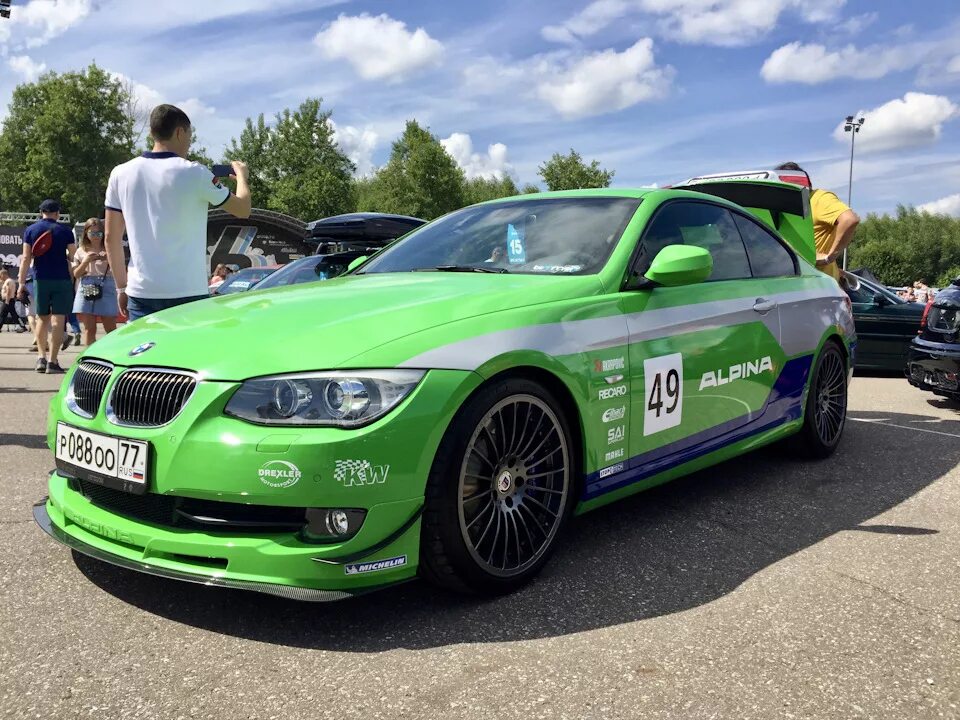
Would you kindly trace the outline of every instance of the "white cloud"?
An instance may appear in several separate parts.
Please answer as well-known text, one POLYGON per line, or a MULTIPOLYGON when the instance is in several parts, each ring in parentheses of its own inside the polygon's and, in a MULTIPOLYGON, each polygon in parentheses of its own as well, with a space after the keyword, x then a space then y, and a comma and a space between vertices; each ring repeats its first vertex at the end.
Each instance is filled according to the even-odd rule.
POLYGON ((488 146, 486 154, 474 153, 471 135, 464 133, 453 133, 447 138, 440 140, 441 145, 463 170, 468 180, 479 177, 487 179, 502 179, 506 176, 513 174, 513 167, 508 161, 507 157, 508 153, 507 146, 502 143, 494 143, 488 146))
POLYGON ((356 176, 366 176, 371 174, 373 170, 373 154, 379 142, 379 134, 370 127, 360 128, 352 126, 339 126, 331 118, 328 123, 333 133, 333 139, 356 166, 356 176))
POLYGON ((581 38, 594 35, 619 20, 634 15, 651 15, 660 34, 670 39, 686 43, 732 46, 746 45, 767 34, 775 27, 785 11, 795 11, 805 22, 818 23, 835 20, 847 0, 593 0, 582 10, 560 24, 545 26, 541 32, 543 37, 552 42, 572 43, 581 38))
POLYGON ((375 16, 364 13, 358 16, 341 15, 334 21, 326 25, 314 38, 314 42, 328 59, 343 59, 350 63, 361 77, 368 80, 381 79, 397 81, 421 69, 438 63, 444 51, 443 44, 434 39, 422 27, 410 32, 405 23, 383 14, 375 16))
POLYGON ((156 90, 144 84, 135 81, 122 73, 110 72, 111 78, 119 82, 125 87, 132 97, 134 103, 140 113, 148 115, 155 106, 164 102, 163 96, 156 90))
POLYGON ((626 108, 641 102, 663 97, 669 90, 675 72, 671 66, 660 67, 655 64, 652 40, 645 37, 621 53, 611 49, 571 58, 565 64, 551 65, 548 61, 540 65, 542 77, 538 85, 538 94, 563 116, 572 118, 597 115, 626 108))
MULTIPOLYGON (((894 99, 876 108, 857 113, 865 118, 865 123, 857 138, 857 148, 867 152, 889 150, 932 143, 939 139, 944 124, 960 115, 960 108, 946 97, 908 91, 903 98, 894 99)), ((849 141, 849 133, 845 133, 841 122, 833 132, 834 139, 838 141, 849 141)))
POLYGON ((837 29, 850 35, 856 35, 875 23, 879 18, 879 13, 875 12, 870 12, 859 15, 853 16, 837 25, 837 29))
POLYGON ((948 63, 945 70, 949 73, 960 73, 960 54, 951 59, 948 63))
POLYGON ((28 82, 32 82, 38 78, 47 68, 46 63, 37 63, 28 56, 24 55, 11 56, 8 60, 8 65, 12 70, 20 75, 28 82))
POLYGON ((11 9, 11 18, 0 21, 0 45, 8 43, 17 47, 35 48, 44 45, 82 20, 90 13, 92 6, 91 0, 31 0, 25 4, 15 3, 11 9))
POLYGON ((777 49, 767 58, 761 69, 761 75, 768 83, 784 83, 793 82, 813 85, 840 78, 867 79, 878 79, 890 73, 913 68, 919 65, 930 50, 929 45, 919 43, 899 46, 875 45, 860 49, 851 44, 838 50, 829 50, 823 45, 792 42, 777 49))
POLYGON ((937 200, 919 205, 917 209, 923 212, 927 212, 933 214, 942 214, 956 217, 960 217, 960 194, 953 194, 937 200))
POLYGON ((196 123, 198 118, 202 118, 206 116, 213 116, 216 112, 216 108, 207 105, 201 100, 195 97, 173 103, 186 113, 190 118, 192 123, 196 123))

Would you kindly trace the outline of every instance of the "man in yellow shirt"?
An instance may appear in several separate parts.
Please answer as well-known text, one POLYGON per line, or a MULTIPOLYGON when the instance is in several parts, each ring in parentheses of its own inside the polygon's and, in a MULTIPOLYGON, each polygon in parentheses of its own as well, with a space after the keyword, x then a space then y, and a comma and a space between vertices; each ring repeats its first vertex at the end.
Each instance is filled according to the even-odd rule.
MULTIPOLYGON (((816 266, 823 272, 830 275, 839 282, 841 276, 837 261, 852 241, 860 219, 858 215, 844 203, 833 192, 811 188, 810 200, 814 229, 815 244, 817 255, 816 266)), ((780 165, 774 169, 805 172, 796 162, 788 162, 780 165)))

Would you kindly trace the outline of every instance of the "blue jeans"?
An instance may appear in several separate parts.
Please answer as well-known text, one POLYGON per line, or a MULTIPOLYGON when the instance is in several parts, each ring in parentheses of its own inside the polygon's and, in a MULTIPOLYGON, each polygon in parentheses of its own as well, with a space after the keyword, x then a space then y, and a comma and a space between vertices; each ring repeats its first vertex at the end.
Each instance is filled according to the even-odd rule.
POLYGON ((127 313, 128 311, 128 321, 133 321, 156 312, 199 300, 208 299, 210 295, 203 295, 199 296, 191 296, 176 298, 155 299, 137 298, 128 295, 127 313))

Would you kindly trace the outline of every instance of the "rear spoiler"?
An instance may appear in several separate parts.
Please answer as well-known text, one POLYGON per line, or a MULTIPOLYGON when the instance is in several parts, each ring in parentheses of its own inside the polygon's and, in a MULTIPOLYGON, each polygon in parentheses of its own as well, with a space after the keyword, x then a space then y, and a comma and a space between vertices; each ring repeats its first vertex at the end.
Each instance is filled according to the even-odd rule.
POLYGON ((769 180, 759 177, 763 172, 721 176, 706 176, 692 179, 672 186, 719 197, 741 206, 780 234, 797 253, 811 264, 815 264, 816 258, 812 217, 810 209, 810 190, 808 186, 769 180))

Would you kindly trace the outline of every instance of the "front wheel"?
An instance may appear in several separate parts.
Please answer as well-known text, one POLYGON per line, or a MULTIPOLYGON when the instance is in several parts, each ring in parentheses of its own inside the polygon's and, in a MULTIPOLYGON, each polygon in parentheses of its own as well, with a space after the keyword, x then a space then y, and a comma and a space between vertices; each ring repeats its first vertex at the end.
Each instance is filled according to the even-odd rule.
POLYGON ((566 418, 552 394, 537 382, 516 378, 501 381, 480 392, 464 406, 445 435, 428 480, 422 535, 421 567, 425 578, 450 589, 481 594, 498 594, 512 591, 529 581, 546 563, 570 514, 574 481, 575 454, 566 418))
POLYGON ((839 346, 831 340, 824 347, 817 360, 811 380, 806 404, 804 424, 798 437, 800 448, 807 457, 826 458, 834 452, 839 443, 845 424, 847 408, 847 366, 845 357, 839 346))

